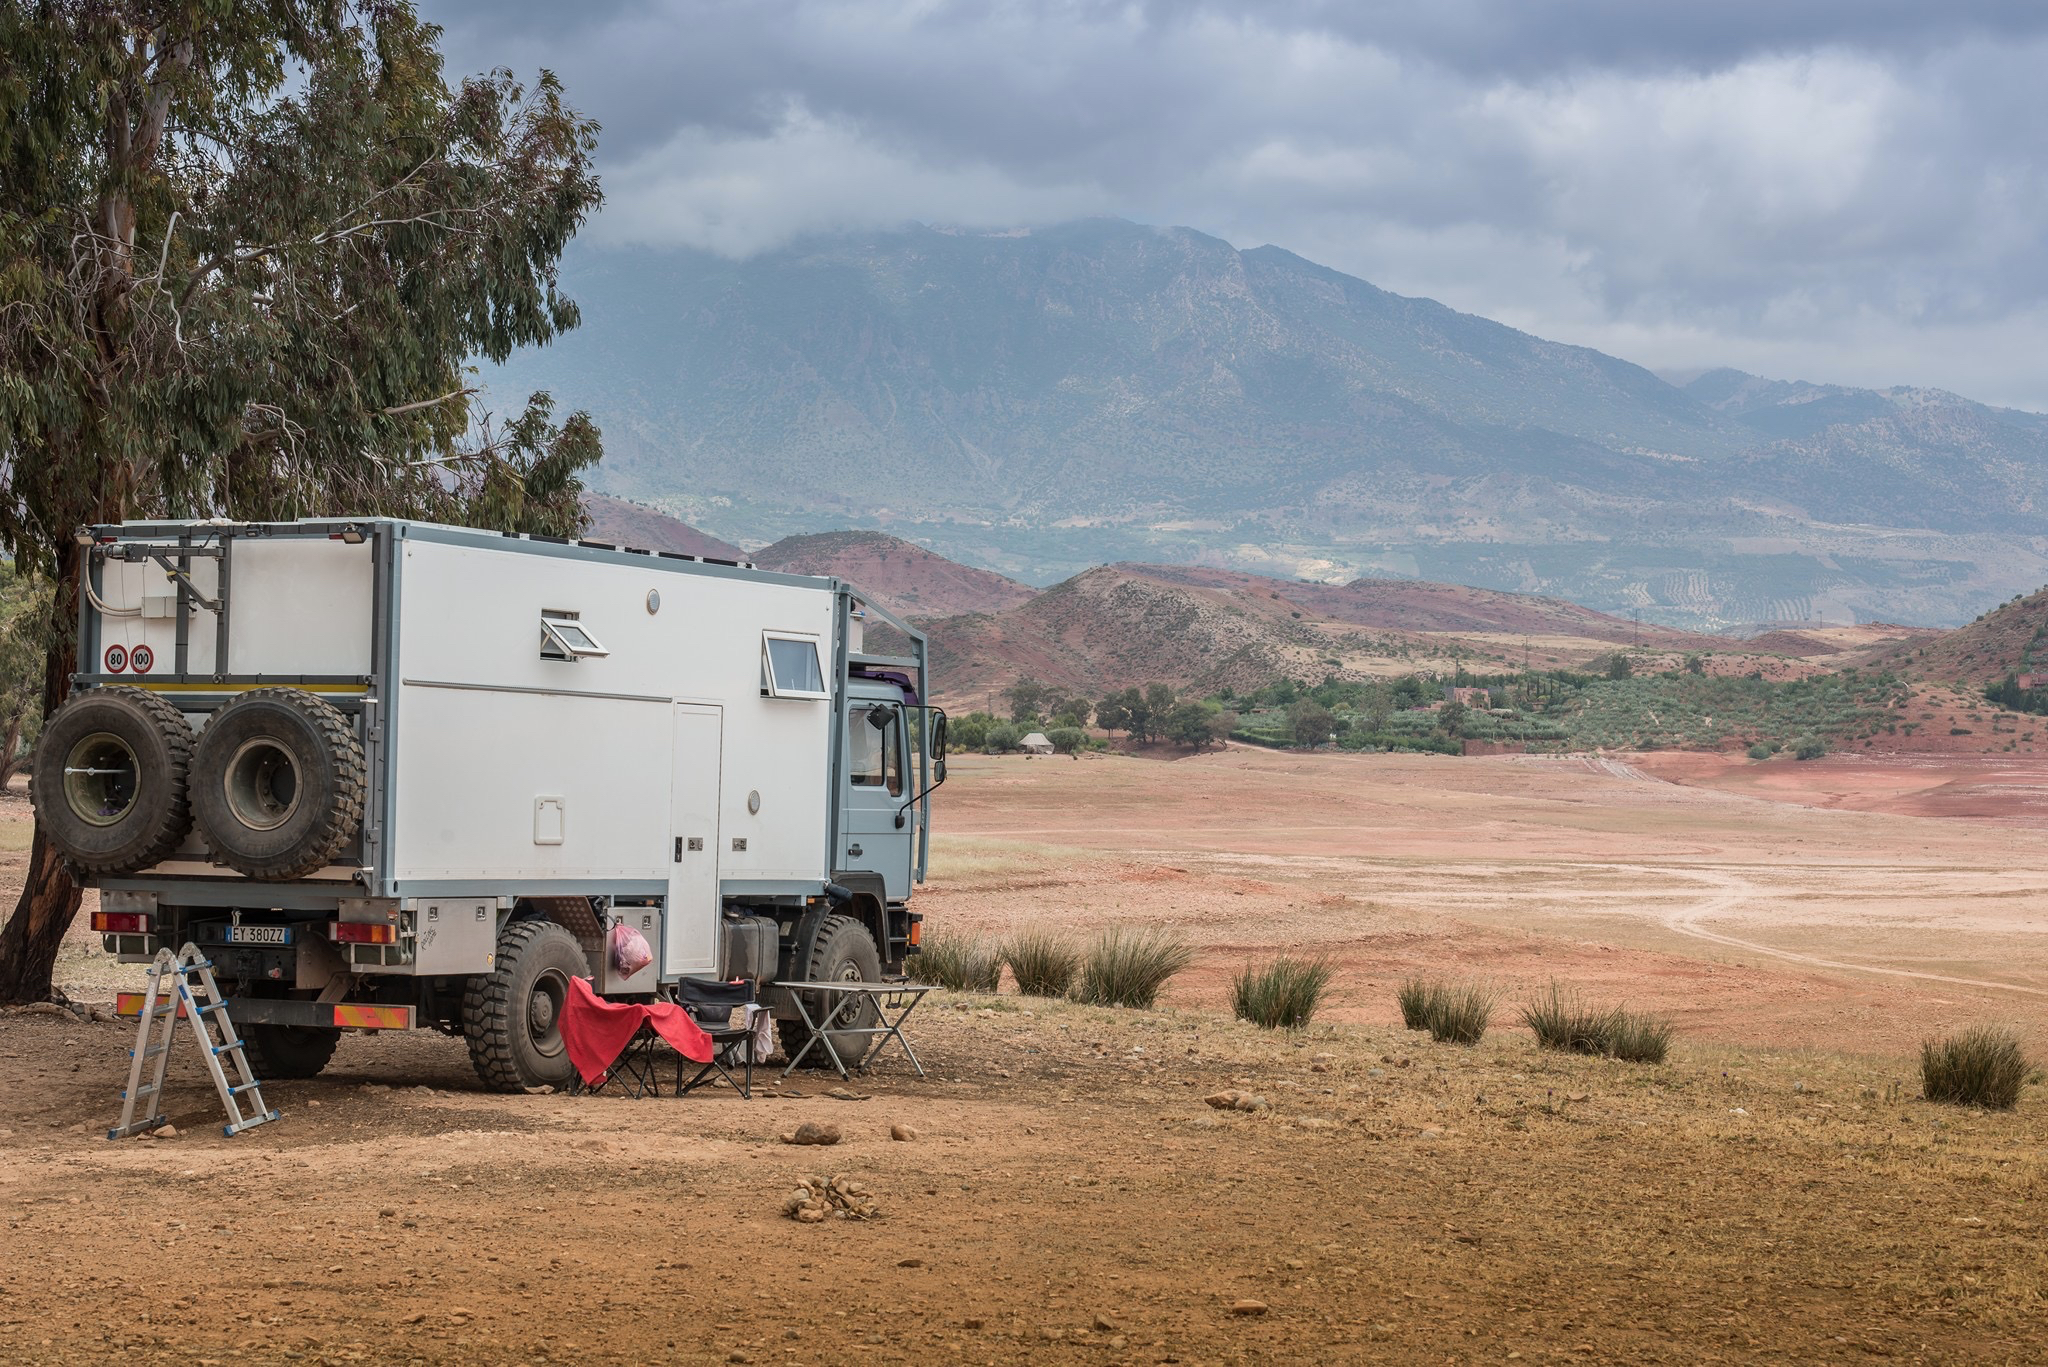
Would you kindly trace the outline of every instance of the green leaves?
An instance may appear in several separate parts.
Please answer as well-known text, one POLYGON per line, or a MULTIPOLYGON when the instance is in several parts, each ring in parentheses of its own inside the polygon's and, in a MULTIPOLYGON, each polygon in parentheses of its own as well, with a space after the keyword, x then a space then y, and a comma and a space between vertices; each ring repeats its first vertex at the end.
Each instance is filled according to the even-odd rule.
POLYGON ((601 456, 600 436, 585 414, 557 422, 544 394, 500 426, 475 410, 466 362, 549 340, 578 319, 555 274, 561 250, 601 200, 592 165, 597 127, 567 106, 558 80, 544 72, 530 94, 505 70, 446 86, 434 29, 403 3, 131 3, 10 9, 0 17, 0 368, 0 513, 0 537, 52 567, 73 525, 128 516, 213 515, 266 519, 330 512, 412 514, 519 529, 574 532, 578 475, 601 456))

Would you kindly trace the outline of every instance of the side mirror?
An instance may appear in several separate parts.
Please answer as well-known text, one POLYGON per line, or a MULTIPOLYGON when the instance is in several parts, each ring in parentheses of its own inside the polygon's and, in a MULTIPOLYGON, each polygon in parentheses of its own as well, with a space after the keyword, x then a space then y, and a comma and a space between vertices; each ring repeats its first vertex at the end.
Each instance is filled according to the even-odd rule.
POLYGON ((942 711, 936 711, 931 730, 931 746, 935 784, 944 781, 946 773, 947 731, 948 723, 946 714, 942 711))

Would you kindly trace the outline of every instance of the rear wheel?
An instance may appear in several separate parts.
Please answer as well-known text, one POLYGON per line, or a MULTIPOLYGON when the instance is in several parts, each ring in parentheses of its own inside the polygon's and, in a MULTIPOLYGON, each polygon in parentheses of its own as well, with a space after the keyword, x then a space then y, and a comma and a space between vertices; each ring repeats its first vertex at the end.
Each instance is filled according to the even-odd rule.
POLYGON ((63 856, 84 871, 106 875, 131 872, 159 862, 180 846, 192 823, 186 785, 194 734, 179 711, 159 695, 128 686, 107 686, 77 694, 56 711, 37 744, 31 787, 37 821, 63 856))
POLYGON ((575 1072, 560 1034, 560 1019, 572 977, 589 977, 591 970, 579 942, 569 931, 551 922, 530 920, 510 923, 502 932, 492 973, 470 978, 463 1005, 463 1031, 477 1075, 491 1091, 518 1092, 544 1086, 565 1089, 575 1072))
MULTIPOLYGON (((880 982, 881 976, 880 956, 875 941, 865 925, 848 915, 831 915, 821 924, 803 973, 805 980, 825 982, 880 982)), ((850 1068, 863 1057, 874 1038, 836 1029, 826 1033, 833 1051, 850 1068)), ((778 1032, 785 1056, 794 1059, 813 1035, 801 1020, 778 1022, 778 1032)), ((835 1023, 857 1029, 871 1028, 879 1018, 879 1011, 872 999, 864 999, 844 1009, 835 1023)), ((802 1059, 806 1068, 831 1069, 831 1057, 821 1044, 802 1059)), ((805 1007, 813 1020, 820 1020, 829 1008, 818 994, 806 994, 805 1007)))
POLYGON ((318 1075, 329 1063, 339 1044, 339 1031, 309 1027, 253 1024, 241 1028, 247 1060, 257 1080, 310 1078, 318 1075))

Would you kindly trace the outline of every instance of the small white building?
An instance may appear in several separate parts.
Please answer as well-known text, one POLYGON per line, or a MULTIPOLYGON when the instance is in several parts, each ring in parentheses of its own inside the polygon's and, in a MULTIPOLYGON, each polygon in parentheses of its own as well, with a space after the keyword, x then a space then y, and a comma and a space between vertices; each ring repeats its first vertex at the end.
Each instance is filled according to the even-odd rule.
POLYGON ((1055 753, 1055 747, 1044 733, 1035 731, 1023 737, 1019 748, 1027 753, 1039 755, 1049 755, 1055 753))

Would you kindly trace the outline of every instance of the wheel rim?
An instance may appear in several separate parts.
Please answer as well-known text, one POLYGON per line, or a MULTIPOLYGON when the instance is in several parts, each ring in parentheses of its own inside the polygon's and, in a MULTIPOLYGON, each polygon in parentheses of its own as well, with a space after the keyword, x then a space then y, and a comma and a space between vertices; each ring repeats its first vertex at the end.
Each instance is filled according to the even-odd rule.
POLYGON ((284 825, 299 808, 302 789, 296 764, 289 752, 270 738, 257 738, 244 742, 230 759, 223 777, 224 798, 235 820, 252 830, 269 831, 284 825))
POLYGON ((559 1024, 568 989, 567 975, 559 970, 551 969, 542 973, 535 983, 527 1003, 527 1027, 529 1040, 537 1052, 545 1056, 553 1056, 562 1050, 559 1024))
POLYGON ((139 764, 131 745, 111 733, 97 732, 80 739, 66 755, 63 786, 67 807, 77 818, 95 827, 108 827, 116 824, 132 809, 139 789, 139 764))
MULTIPOLYGON (((864 1000, 853 1006, 839 1017, 833 1032, 836 1045, 839 1030, 864 1029, 872 1026, 877 1009, 871 1000, 864 1000)), ((842 961, 837 970, 828 980, 849 983, 866 982, 860 966, 855 960, 849 958, 842 961)), ((847 1039, 852 1042, 859 1042, 861 1037, 848 1035, 847 1039)))

